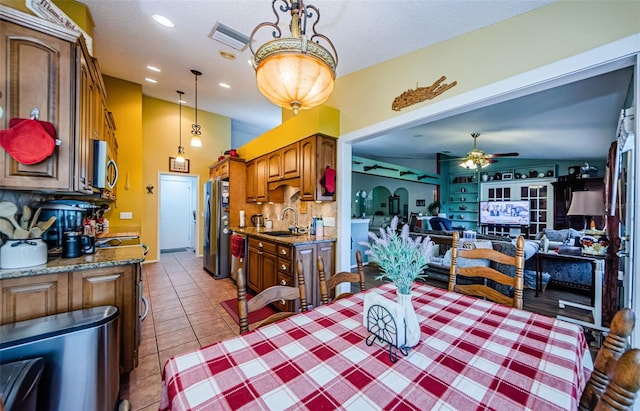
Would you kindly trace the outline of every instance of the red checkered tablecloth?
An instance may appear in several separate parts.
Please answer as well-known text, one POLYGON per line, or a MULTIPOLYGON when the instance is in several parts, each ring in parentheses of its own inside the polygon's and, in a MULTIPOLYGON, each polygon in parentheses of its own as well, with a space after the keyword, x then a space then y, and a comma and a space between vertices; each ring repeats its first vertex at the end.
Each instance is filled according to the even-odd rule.
MULTIPOLYGON (((370 334, 362 324, 363 292, 234 338, 225 340, 195 352, 171 358, 164 366, 160 409, 189 410, 228 410, 340 409, 363 410, 379 409, 518 410, 575 410, 590 367, 586 342, 583 334, 577 325, 417 283, 413 287, 413 302, 422 332, 421 340, 406 357, 401 355, 395 364, 390 361, 387 348, 376 344, 367 347, 364 339, 370 334)), ((366 291, 379 293, 395 301, 395 288, 388 284, 366 291)))

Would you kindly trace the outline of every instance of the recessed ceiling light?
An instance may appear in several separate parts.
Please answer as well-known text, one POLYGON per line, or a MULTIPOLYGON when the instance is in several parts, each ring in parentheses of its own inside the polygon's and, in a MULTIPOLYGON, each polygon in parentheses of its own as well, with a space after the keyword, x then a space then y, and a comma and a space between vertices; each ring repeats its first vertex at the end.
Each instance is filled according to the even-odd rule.
POLYGON ((151 65, 147 65, 146 68, 150 70, 156 72, 161 72, 161 70, 160 69, 156 67, 151 65))
POLYGON ((156 14, 151 17, 158 23, 166 27, 172 28, 174 27, 174 23, 169 19, 163 16, 159 15, 156 14))
POLYGON ((222 50, 218 53, 224 58, 230 60, 234 60, 236 57, 234 53, 230 51, 226 50, 222 50))
POLYGON ((220 87, 226 88, 230 88, 231 87, 230 85, 226 83, 221 82, 219 83, 218 83, 220 87))
POLYGON ((145 81, 152 83, 157 83, 157 81, 153 79, 149 78, 145 78, 145 81))

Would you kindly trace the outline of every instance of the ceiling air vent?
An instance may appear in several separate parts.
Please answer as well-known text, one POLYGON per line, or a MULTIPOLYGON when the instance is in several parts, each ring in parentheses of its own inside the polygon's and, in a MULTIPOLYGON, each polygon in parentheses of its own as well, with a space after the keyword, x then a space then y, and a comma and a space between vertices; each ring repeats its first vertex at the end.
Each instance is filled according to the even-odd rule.
POLYGON ((222 23, 217 22, 214 26, 209 34, 209 37, 222 43, 237 50, 241 51, 245 50, 249 42, 250 38, 247 36, 222 23))

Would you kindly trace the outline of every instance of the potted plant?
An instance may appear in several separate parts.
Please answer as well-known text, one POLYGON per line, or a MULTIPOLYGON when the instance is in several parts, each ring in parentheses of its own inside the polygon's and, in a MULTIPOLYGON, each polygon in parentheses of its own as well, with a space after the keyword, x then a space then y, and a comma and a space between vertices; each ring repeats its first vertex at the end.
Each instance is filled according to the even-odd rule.
POLYGON ((433 244, 428 237, 417 237, 413 240, 409 235, 409 225, 405 224, 399 234, 397 228, 399 217, 395 216, 388 227, 381 229, 379 238, 374 232, 369 232, 370 243, 362 243, 370 248, 365 253, 378 263, 382 273, 375 280, 387 279, 393 282, 396 287, 397 301, 403 308, 405 314, 406 330, 406 347, 416 346, 420 338, 420 328, 411 301, 411 291, 413 282, 419 278, 424 278, 423 269, 430 260, 433 244))
POLYGON ((428 209, 428 213, 433 216, 437 216, 439 214, 440 210, 440 202, 436 200, 429 204, 428 209))

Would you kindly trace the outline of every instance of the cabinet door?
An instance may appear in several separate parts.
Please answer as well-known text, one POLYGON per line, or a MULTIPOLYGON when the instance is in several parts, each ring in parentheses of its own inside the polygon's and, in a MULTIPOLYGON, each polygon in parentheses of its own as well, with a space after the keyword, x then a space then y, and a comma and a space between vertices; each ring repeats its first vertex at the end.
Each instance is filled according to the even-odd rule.
POLYGON ((73 180, 75 116, 75 44, 11 23, 2 21, 3 26, 0 51, 3 70, 1 75, 0 93, 6 96, 5 106, 6 112, 0 128, 7 129, 10 118, 29 118, 34 107, 40 111, 39 119, 53 123, 58 137, 62 142, 50 157, 39 163, 31 165, 24 165, 16 161, 0 147, 0 187, 16 189, 36 189, 73 190, 73 180))
POLYGON ((117 306, 120 311, 120 319, 119 324, 121 339, 120 351, 121 355, 121 372, 127 372, 135 368, 137 364, 137 335, 139 324, 139 292, 138 285, 140 268, 138 264, 72 272, 71 282, 71 309, 75 310, 105 305, 117 306))
MULTIPOLYGON (((317 248, 316 244, 307 244, 294 247, 296 251, 295 255, 296 257, 293 264, 294 273, 292 273, 297 285, 297 275, 296 268, 298 260, 302 262, 305 283, 307 303, 311 306, 309 308, 320 305, 319 287, 317 277, 317 248)), ((295 308, 299 309, 299 304, 295 308)))
POLYGON ((266 252, 262 254, 262 288, 263 290, 269 287, 273 286, 277 284, 278 262, 277 258, 275 254, 267 253, 266 252))
POLYGON ((96 106, 95 107, 97 91, 92 71, 89 65, 90 61, 80 52, 80 72, 79 70, 80 81, 79 106, 80 110, 79 114, 80 128, 78 132, 77 153, 77 190, 83 192, 92 193, 92 180, 93 168, 91 163, 93 156, 93 147, 92 149, 96 106))
POLYGON ((255 197, 257 202, 268 202, 267 191, 267 180, 268 156, 263 156, 255 159, 255 197))
POLYGON ((0 308, 0 324, 6 324, 65 312, 69 311, 68 273, 56 274, 0 280, 0 294, 2 298, 0 308))
POLYGON ((314 135, 305 139, 300 142, 300 171, 301 185, 300 189, 301 200, 306 201, 311 201, 315 200, 315 181, 316 147, 316 139, 314 135))
POLYGON ((267 178, 268 182, 277 181, 281 179, 282 177, 281 151, 281 150, 276 151, 271 153, 267 155, 267 178))
POLYGON ((300 173, 299 164, 299 150, 300 144, 297 142, 282 148, 281 159, 281 174, 283 179, 286 179, 299 177, 300 173))
POLYGON ((248 252, 248 262, 246 270, 247 285, 249 289, 257 293, 262 290, 261 272, 261 252, 258 248, 249 247, 248 252))
POLYGON ((325 188, 320 182, 324 175, 326 167, 336 169, 336 141, 334 138, 322 136, 318 136, 316 144, 317 158, 314 182, 316 186, 316 196, 315 200, 320 201, 331 201, 335 200, 335 191, 332 193, 328 193, 325 188))
POLYGON ((256 164, 254 159, 246 163, 246 202, 256 202, 256 164))

